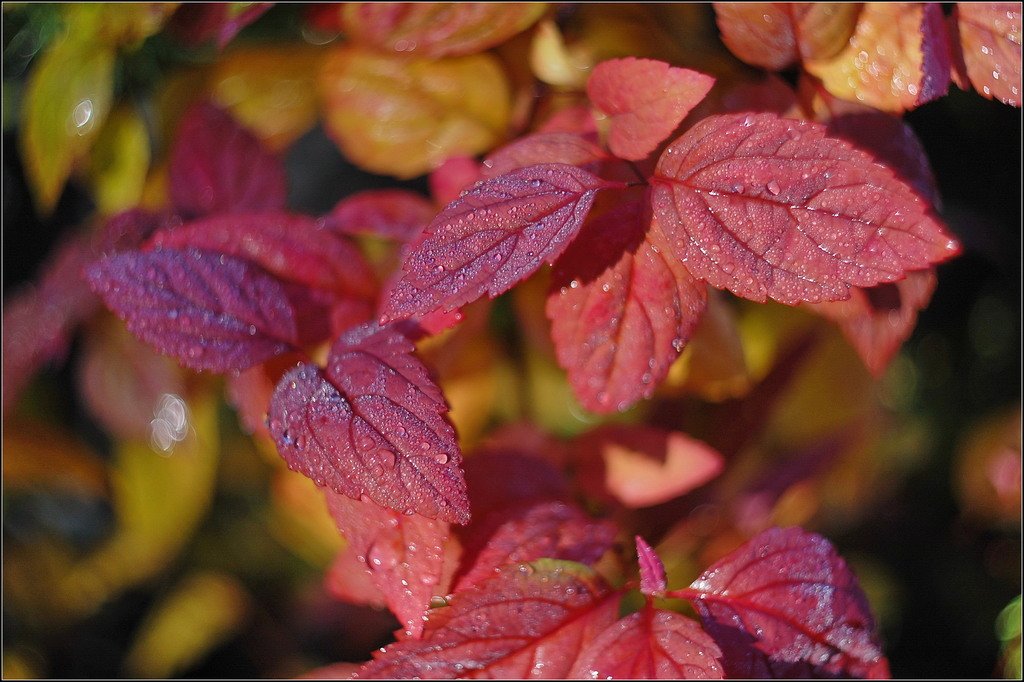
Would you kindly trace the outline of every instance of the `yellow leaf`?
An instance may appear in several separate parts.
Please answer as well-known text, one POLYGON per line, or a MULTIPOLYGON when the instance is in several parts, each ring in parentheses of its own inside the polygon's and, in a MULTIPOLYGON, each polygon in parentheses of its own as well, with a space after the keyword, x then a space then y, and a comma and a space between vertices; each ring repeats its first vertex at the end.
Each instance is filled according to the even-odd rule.
POLYGON ((154 424, 153 444, 134 441, 121 442, 117 448, 110 473, 116 530, 108 541, 73 567, 56 587, 56 596, 70 617, 89 614, 111 595, 154 576, 176 556, 206 512, 212 497, 218 459, 216 415, 216 402, 211 395, 198 395, 186 405, 171 401, 166 404, 166 414, 158 414, 155 422, 166 421, 165 425, 154 424))
POLYGON ((864 3, 853 35, 839 54, 829 60, 805 60, 806 70, 819 78, 830 93, 843 99, 862 102, 877 109, 897 113, 912 109, 918 104, 926 85, 923 70, 924 59, 924 3, 864 3))
POLYGON ((322 492, 311 479, 280 467, 275 473, 271 485, 271 493, 273 504, 268 522, 270 534, 279 542, 314 566, 325 569, 342 548, 344 544, 333 519, 330 515, 322 492))
POLYGON ((534 34, 529 57, 533 73, 542 81, 551 85, 570 88, 584 89, 592 65, 579 55, 570 52, 557 25, 553 20, 547 19, 539 24, 534 34))
POLYGON ((216 573, 194 573, 182 579, 172 592, 155 605, 142 624, 125 661, 125 667, 130 676, 142 678, 167 678, 176 676, 198 661, 203 655, 228 638, 242 624, 247 608, 248 597, 238 581, 229 576, 216 573))
POLYGON ((666 382, 667 387, 681 386, 709 401, 720 402, 727 399, 741 397, 749 391, 751 382, 735 314, 729 304, 717 292, 709 291, 708 305, 692 337, 680 357, 671 367, 666 382))
POLYGON ((262 45, 258 48, 238 48, 225 55, 215 66, 208 81, 213 100, 230 111, 244 125, 252 130, 271 148, 278 151, 286 148, 314 125, 317 119, 316 85, 315 78, 323 58, 323 51, 303 47, 262 45))
POLYGON ((111 106, 114 53, 112 48, 98 44, 64 39, 47 52, 30 76, 22 112, 20 145, 28 177, 35 195, 38 209, 45 214, 50 213, 55 205, 76 161, 90 149, 101 129, 111 106))
POLYGON ((139 205, 146 182, 150 159, 149 135, 144 122, 132 107, 120 106, 112 112, 98 137, 90 155, 89 173, 99 214, 110 215, 139 205))
POLYGON ((325 106, 324 118, 327 130, 351 161, 368 171, 405 178, 418 176, 436 167, 450 156, 479 154, 495 146, 505 134, 510 110, 510 88, 500 63, 488 54, 430 60, 405 58, 372 53, 356 47, 344 46, 331 53, 319 74, 319 90, 325 106))

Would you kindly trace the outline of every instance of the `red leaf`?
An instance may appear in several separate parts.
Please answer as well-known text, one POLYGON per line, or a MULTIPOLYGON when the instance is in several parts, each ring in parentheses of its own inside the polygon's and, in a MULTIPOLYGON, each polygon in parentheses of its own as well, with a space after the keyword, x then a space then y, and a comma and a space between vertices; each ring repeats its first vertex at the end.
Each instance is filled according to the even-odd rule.
POLYGON ((592 108, 583 104, 569 106, 554 113, 539 127, 538 132, 545 133, 563 132, 582 135, 597 134, 597 127, 592 108))
POLYGON ((664 565, 652 547, 640 536, 636 534, 635 538, 641 581, 641 592, 648 597, 662 595, 667 588, 666 575, 664 565))
POLYGON ((936 279, 934 269, 910 272, 906 279, 894 284, 884 284, 868 289, 852 288, 850 300, 838 302, 811 304, 811 310, 836 322, 874 376, 881 376, 896 352, 913 331, 919 311, 926 307, 936 286, 936 279))
POLYGON ((402 623, 408 636, 417 637, 422 633, 426 613, 433 597, 447 595, 455 559, 448 550, 449 525, 445 522, 416 515, 408 516, 380 506, 369 500, 355 500, 325 490, 330 513, 348 544, 344 552, 355 557, 369 575, 372 582, 384 597, 386 604, 402 623))
POLYGON ((576 234, 592 204, 597 191, 619 186, 573 166, 561 164, 545 164, 518 169, 476 185, 446 207, 411 245, 403 266, 403 275, 391 291, 382 319, 386 321, 420 315, 437 310, 450 311, 487 293, 493 298, 537 270, 545 262, 549 263, 559 256, 576 234))
POLYGON ((159 232, 150 240, 150 246, 177 248, 195 247, 250 260, 281 280, 336 293, 342 296, 369 299, 376 295, 375 276, 359 250, 347 240, 321 227, 312 219, 305 216, 276 211, 213 216, 196 220, 176 228, 159 232))
MULTIPOLYGON (((490 446, 475 453, 466 463, 466 479, 474 515, 482 518, 492 512, 500 512, 506 508, 526 506, 530 500, 568 499, 568 487, 564 476, 560 470, 539 455, 534 455, 511 446, 499 447, 490 446)), ((470 531, 478 527, 475 522, 470 531)))
POLYGON ((652 184, 653 221, 694 276, 746 298, 761 302, 769 298, 791 305, 804 301, 842 300, 848 297, 850 285, 866 287, 902 279, 907 271, 924 268, 956 255, 960 249, 919 196, 866 154, 828 136, 819 124, 783 119, 767 113, 707 117, 674 142, 660 158, 652 184))
POLYGON ((318 483, 357 500, 364 494, 382 507, 465 524, 469 519, 469 506, 460 465, 461 457, 454 430, 444 416, 447 406, 441 393, 413 352, 413 344, 395 330, 366 325, 341 336, 332 346, 324 373, 310 364, 301 365, 281 378, 271 401, 268 426, 282 456, 291 468, 300 471, 318 483))
POLYGON ((594 430, 577 440, 576 478, 587 494, 602 501, 610 500, 631 508, 643 508, 663 503, 680 496, 706 483, 719 474, 724 464, 723 456, 707 445, 680 432, 642 426, 608 425, 594 430))
POLYGON ((588 565, 593 564, 612 546, 617 531, 613 524, 591 518, 573 505, 557 501, 544 501, 528 506, 523 505, 507 508, 496 528, 481 541, 466 543, 466 553, 463 560, 472 566, 457 583, 456 592, 485 581, 505 565, 545 558, 573 561, 588 565))
POLYGON ((464 192, 482 179, 480 165, 473 157, 457 155, 449 157, 439 166, 432 171, 428 177, 431 196, 437 205, 447 205, 456 199, 464 192))
POLYGON ((264 149, 257 138, 225 111, 209 103, 204 102, 193 106, 185 115, 179 126, 175 143, 171 151, 168 171, 171 199, 176 211, 188 219, 219 213, 280 209, 285 206, 287 186, 283 167, 278 159, 264 149))
POLYGON ((406 640, 391 645, 360 670, 358 677, 365 679, 387 679, 489 677, 493 678, 524 679, 529 677, 564 678, 583 647, 617 618, 618 593, 610 594, 602 579, 584 566, 568 562, 542 560, 534 563, 508 566, 486 582, 455 594, 446 608, 434 610, 430 616, 422 640, 406 640))
POLYGON ((798 528, 768 529, 706 570, 688 589, 668 593, 693 601, 707 630, 721 648, 727 676, 745 678, 827 676, 841 675, 859 677, 881 674, 888 668, 874 632, 874 621, 866 599, 851 571, 826 539, 798 528))
POLYGON ((984 96, 1017 107, 1021 106, 1022 61, 1021 32, 1021 3, 957 3, 951 21, 954 34, 954 65, 959 85, 964 88, 972 86, 984 96))
POLYGON ((493 178, 519 168, 545 163, 561 163, 583 167, 609 158, 607 154, 596 144, 585 136, 567 132, 548 132, 531 134, 520 138, 494 151, 483 161, 482 170, 484 178, 493 178))
POLYGON ((806 59, 821 59, 831 57, 841 50, 853 31, 860 9, 859 3, 755 3, 723 2, 714 4, 717 23, 724 43, 734 54, 747 63, 771 70, 780 70, 806 59))
POLYGON ((671 255, 671 249, 659 239, 659 235, 646 229, 639 202, 628 202, 590 221, 557 263, 546 308, 559 363, 568 371, 569 379, 581 404, 591 411, 604 413, 626 409, 640 398, 649 398, 685 345, 707 305, 705 286, 697 281, 671 255))
POLYGON ((282 285, 257 267, 234 257, 193 248, 183 250, 167 249, 149 252, 128 252, 105 258, 90 266, 86 272, 90 285, 136 336, 190 368, 220 372, 244 369, 291 349, 297 343, 295 313, 282 285))
POLYGON ((619 620, 591 641, 583 651, 568 677, 575 679, 723 679, 722 665, 716 659, 721 653, 715 643, 694 620, 670 611, 653 609, 649 606, 619 620))
POLYGON ((405 242, 419 233, 436 214, 432 203, 417 193, 399 189, 383 189, 362 191, 344 198, 332 210, 326 218, 326 229, 345 234, 378 236, 405 242))
POLYGON ((624 159, 639 160, 644 158, 669 136, 686 116, 707 94, 714 83, 714 78, 692 70, 674 67, 662 61, 629 57, 605 61, 595 66, 587 82, 588 96, 597 108, 611 116, 609 147, 614 154, 624 159))

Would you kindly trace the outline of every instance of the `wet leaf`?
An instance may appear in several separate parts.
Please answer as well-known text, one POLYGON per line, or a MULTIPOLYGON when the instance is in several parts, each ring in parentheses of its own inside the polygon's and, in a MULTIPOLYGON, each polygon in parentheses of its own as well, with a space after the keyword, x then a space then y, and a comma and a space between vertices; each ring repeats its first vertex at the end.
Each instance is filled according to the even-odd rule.
POLYGON ((844 47, 852 34, 861 8, 861 3, 767 3, 721 2, 714 4, 717 22, 724 43, 734 54, 747 63, 770 70, 779 71, 808 59, 826 59, 835 55, 844 47))
POLYGON ((941 6, 936 3, 874 3, 865 3, 859 16, 854 34, 840 54, 826 60, 805 60, 805 68, 820 79, 831 93, 845 99, 862 102, 877 109, 898 114, 947 94, 950 78, 951 58, 941 6))
POLYGON ((123 319, 134 335, 188 367, 219 372, 244 369, 291 349, 297 342, 295 313, 281 283, 255 266, 235 257, 193 248, 124 253, 105 258, 90 266, 86 272, 89 284, 113 312, 123 319))
POLYGON ((327 504, 340 532, 347 541, 346 554, 354 557, 363 570, 369 573, 371 582, 383 597, 384 601, 403 625, 407 636, 418 638, 422 632, 426 615, 433 597, 447 595, 455 561, 450 548, 448 523, 414 514, 410 516, 380 506, 369 500, 356 500, 326 490, 327 504))
POLYGON ((640 202, 626 202, 589 221, 556 264, 546 308, 559 363, 567 370, 576 395, 582 405, 591 411, 605 413, 624 410, 640 399, 650 397, 686 344, 704 310, 706 294, 704 285, 696 280, 671 256, 671 248, 656 231, 646 229, 640 202))
POLYGON ((168 172, 171 198, 176 211, 187 219, 215 214, 282 209, 285 205, 287 187, 283 166, 277 158, 262 147, 258 139, 221 108, 207 102, 200 102, 187 111, 179 125, 170 157, 168 172))
POLYGON ((1017 107, 1021 107, 1021 68, 1022 56, 1021 5, 1017 3, 988 3, 957 3, 952 17, 954 62, 958 83, 964 87, 972 87, 983 96, 1017 107))
POLYGON ((619 620, 597 636, 584 648, 568 677, 576 679, 723 679, 722 666, 716 658, 722 655, 715 643, 694 620, 674 612, 655 609, 648 606, 619 620))
POLYGON ((568 562, 542 560, 537 562, 508 566, 487 581, 458 593, 449 599, 449 606, 432 612, 421 640, 406 640, 391 645, 360 669, 358 679, 430 677, 456 678, 486 676, 498 678, 519 679, 540 674, 548 678, 566 677, 583 646, 616 619, 619 599, 615 593, 610 594, 602 579, 584 566, 568 562))
POLYGON ((382 320, 403 318, 439 310, 450 311, 487 293, 493 298, 559 256, 577 232, 592 204, 597 191, 616 186, 578 168, 561 164, 546 164, 519 169, 480 183, 449 204, 411 244, 403 265, 402 278, 389 292, 382 320))
POLYGON ((353 2, 344 4, 341 12, 343 32, 355 42, 381 50, 399 53, 411 53, 424 59, 477 53, 499 44, 533 24, 547 9, 546 3, 453 3, 431 2, 396 3, 353 2))
POLYGON ((889 669, 874 631, 874 621, 865 597, 850 569, 825 538, 796 528, 767 530, 707 569, 689 588, 675 593, 694 602, 706 630, 722 650, 726 677, 755 678, 826 676, 886 677, 889 669))
POLYGON ((791 305, 802 301, 815 302, 848 299, 850 285, 865 287, 901 280, 907 271, 924 268, 956 255, 960 248, 918 195, 870 157, 840 140, 828 137, 822 125, 779 118, 768 113, 706 117, 675 142, 661 156, 652 183, 653 229, 661 230, 676 255, 696 278, 760 303, 769 298, 791 305))
POLYGON ((326 130, 352 162, 371 172, 409 178, 428 172, 450 156, 478 154, 490 148, 504 136, 510 109, 510 87, 500 64, 491 54, 484 54, 438 59, 420 59, 374 53, 354 46, 342 46, 330 54, 319 74, 318 85, 324 105, 324 118, 326 130))
POLYGON ((644 158, 669 136, 686 116, 709 92, 715 80, 711 77, 692 70, 674 67, 662 61, 631 58, 604 61, 593 68, 587 83, 587 93, 594 106, 610 116, 609 148, 615 155, 627 160, 639 160, 644 158))
POLYGON ((278 449, 290 467, 339 493, 358 500, 364 494, 384 508, 465 524, 469 519, 469 507, 461 467, 461 454, 452 428, 444 416, 448 408, 442 395, 414 354, 412 343, 393 329, 362 326, 340 337, 332 346, 325 371, 304 363, 283 376, 276 389, 269 409, 269 427, 278 449))

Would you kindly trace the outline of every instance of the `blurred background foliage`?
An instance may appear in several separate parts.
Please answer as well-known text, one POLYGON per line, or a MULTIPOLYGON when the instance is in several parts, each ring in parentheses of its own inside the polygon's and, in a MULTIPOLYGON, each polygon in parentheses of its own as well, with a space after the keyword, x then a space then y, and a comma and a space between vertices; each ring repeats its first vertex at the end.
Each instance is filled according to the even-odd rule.
MULTIPOLYGON (((874 380, 837 329, 802 310, 714 297, 707 320, 654 399, 610 420, 680 428, 718 448, 729 460, 721 478, 685 499, 636 513, 659 532, 671 584, 679 585, 765 524, 802 525, 826 534, 853 566, 872 602, 895 677, 1020 676, 1021 464, 1021 123, 1019 110, 952 88, 949 94, 904 116, 927 150, 943 200, 942 214, 965 248, 962 256, 940 268, 936 295, 885 374, 874 380)), ((485 152, 528 126, 533 110, 571 99, 596 61, 625 54, 654 56, 728 78, 750 78, 752 72, 723 49, 706 5, 576 5, 529 9, 534 27, 489 51, 403 62, 350 47, 337 28, 338 7, 225 3, 215 19, 188 17, 173 3, 114 5, 3 4, 3 234, 5 303, 30 287, 56 249, 123 209, 166 204, 166 154, 177 121, 190 103, 206 95, 228 110, 285 160, 293 210, 321 215, 343 197, 363 189, 398 186, 428 192, 423 174, 447 156, 485 152), (369 111, 336 106, 336 92, 374 88, 393 92, 396 116, 384 124, 409 128, 409 147, 397 146, 369 111), (429 153, 416 152, 416 135, 444 140, 429 153), (406 99, 410 79, 432 83, 406 99)), ((324 585, 324 574, 343 545, 311 481, 286 471, 270 440, 244 429, 216 377, 186 372, 138 343, 108 313, 90 313, 62 357, 35 375, 12 406, 3 401, 3 675, 11 677, 288 677, 334 661, 363 661, 398 625, 389 612, 336 601, 324 585)), ((501 425, 529 421, 561 439, 579 435, 609 420, 583 412, 554 359, 543 309, 547 274, 540 273, 504 297, 470 306, 460 327, 421 344, 422 355, 439 376, 466 451, 501 425)), ((384 265, 395 255, 367 238, 366 252, 384 265)))

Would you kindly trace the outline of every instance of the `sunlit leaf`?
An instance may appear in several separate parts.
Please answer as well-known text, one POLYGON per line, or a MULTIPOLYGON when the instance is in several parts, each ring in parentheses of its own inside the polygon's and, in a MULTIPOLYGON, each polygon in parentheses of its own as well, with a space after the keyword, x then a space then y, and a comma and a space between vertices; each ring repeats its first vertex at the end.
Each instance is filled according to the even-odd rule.
POLYGON ((323 99, 325 128, 349 159, 367 171, 407 178, 428 172, 452 155, 474 155, 489 149, 504 136, 509 114, 510 90, 507 79, 498 61, 488 54, 427 60, 373 53, 354 46, 345 46, 332 51, 318 76, 319 91, 323 99))
POLYGON ((820 78, 831 93, 842 98, 862 102, 878 109, 898 113, 909 110, 946 94, 950 80, 951 59, 941 6, 937 3, 924 3, 866 2, 857 21, 855 32, 842 52, 826 60, 806 61, 805 66, 809 72, 820 78))
POLYGON ((984 2, 980 3, 963 2, 956 5, 951 23, 955 30, 953 40, 959 39, 959 45, 954 45, 954 65, 958 70, 958 83, 966 87, 972 86, 986 98, 993 98, 1013 106, 1021 107, 1021 74, 1022 54, 1021 5, 1017 3, 984 2))
POLYGON ((431 58, 472 54, 497 45, 534 23, 548 9, 545 3, 482 2, 472 3, 420 2, 395 3, 351 2, 344 4, 341 12, 342 30, 356 42, 384 51, 414 54, 418 57, 431 58))
POLYGON ((97 209, 101 214, 108 215, 135 207, 140 203, 150 164, 150 149, 149 136, 145 124, 137 112, 130 108, 122 106, 115 109, 108 118, 93 147, 89 162, 89 173, 96 197, 97 209))

